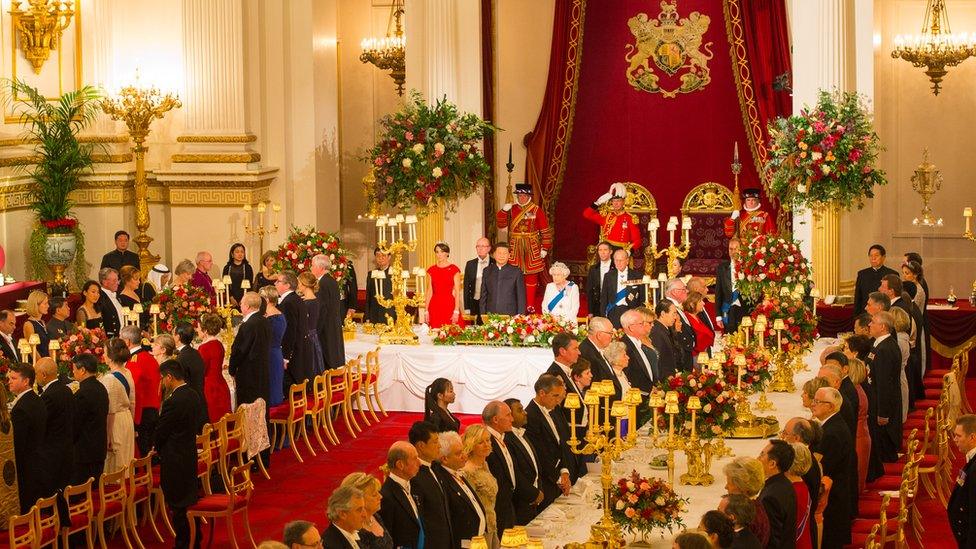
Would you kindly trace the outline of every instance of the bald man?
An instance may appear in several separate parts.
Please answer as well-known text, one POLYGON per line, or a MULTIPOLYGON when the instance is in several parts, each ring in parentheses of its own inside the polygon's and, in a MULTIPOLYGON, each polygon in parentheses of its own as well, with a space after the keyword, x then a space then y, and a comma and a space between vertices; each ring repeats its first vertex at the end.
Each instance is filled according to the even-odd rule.
POLYGON ((491 242, 486 238, 482 237, 477 240, 475 244, 476 257, 466 262, 464 271, 463 284, 464 308, 467 314, 476 315, 476 322, 480 323, 480 309, 481 287, 484 271, 492 261, 489 254, 491 250, 491 242))
POLYGON ((59 491, 70 483, 71 475, 73 450, 72 441, 72 426, 74 406, 73 394, 65 380, 59 378, 57 366, 54 360, 49 357, 45 357, 38 360, 35 367, 37 385, 40 389, 40 397, 47 410, 47 416, 45 436, 41 446, 41 458, 52 488, 59 491))

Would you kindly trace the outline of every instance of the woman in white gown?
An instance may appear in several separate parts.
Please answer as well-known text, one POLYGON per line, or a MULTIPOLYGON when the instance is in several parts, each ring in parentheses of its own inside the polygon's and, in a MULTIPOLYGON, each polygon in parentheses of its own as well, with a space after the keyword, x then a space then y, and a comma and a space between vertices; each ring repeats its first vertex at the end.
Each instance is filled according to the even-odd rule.
POLYGON ((553 282, 547 284, 542 303, 542 312, 551 314, 568 322, 575 326, 577 322, 577 315, 580 307, 579 288, 574 282, 567 280, 571 270, 563 263, 555 262, 548 271, 553 278, 553 282))
POLYGON ((111 473, 129 465, 134 456, 135 440, 133 412, 135 402, 133 377, 125 365, 130 355, 128 347, 121 339, 113 338, 105 344, 105 356, 111 371, 100 376, 100 380, 107 390, 109 398, 109 409, 107 418, 108 450, 105 463, 104 472, 111 473))

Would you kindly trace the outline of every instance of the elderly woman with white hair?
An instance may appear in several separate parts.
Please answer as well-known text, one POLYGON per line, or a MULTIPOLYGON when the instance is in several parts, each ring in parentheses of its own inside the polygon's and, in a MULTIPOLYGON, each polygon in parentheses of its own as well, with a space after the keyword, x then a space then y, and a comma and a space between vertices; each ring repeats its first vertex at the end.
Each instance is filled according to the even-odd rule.
POLYGON ((579 287, 573 282, 568 280, 570 269, 562 262, 556 262, 548 270, 554 281, 547 284, 542 304, 543 311, 571 323, 574 327, 577 323, 577 316, 580 304, 579 295, 579 287))

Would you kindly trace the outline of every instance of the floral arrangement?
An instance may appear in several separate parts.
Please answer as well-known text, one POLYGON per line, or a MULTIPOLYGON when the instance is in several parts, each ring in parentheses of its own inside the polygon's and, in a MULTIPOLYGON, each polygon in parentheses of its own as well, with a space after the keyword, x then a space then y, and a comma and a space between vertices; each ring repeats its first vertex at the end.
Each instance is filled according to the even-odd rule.
POLYGON ((291 270, 298 273, 308 270, 311 266, 311 260, 315 255, 322 254, 328 256, 331 262, 329 273, 341 286, 351 273, 352 257, 350 253, 342 247, 339 237, 335 234, 317 230, 312 227, 292 227, 287 240, 276 249, 275 266, 276 271, 291 270))
POLYGON ((367 154, 367 159, 373 168, 376 182, 369 200, 395 208, 425 208, 434 201, 455 202, 468 196, 491 180, 490 168, 479 147, 481 142, 495 130, 493 126, 475 115, 460 113, 458 107, 443 99, 430 106, 416 91, 401 111, 385 116, 380 122, 383 132, 376 144, 367 154))
POLYGON ((815 317, 811 309, 803 301, 803 296, 795 293, 785 296, 777 294, 769 296, 758 304, 751 314, 754 321, 761 314, 767 318, 766 347, 771 350, 776 350, 776 334, 771 328, 776 319, 782 319, 785 327, 780 336, 783 352, 794 354, 805 352, 811 348, 817 336, 817 325, 815 317))
POLYGON ((662 479, 642 477, 634 470, 629 477, 620 478, 610 489, 610 513, 612 518, 627 533, 638 533, 647 538, 654 528, 666 529, 673 534, 674 528, 683 528, 684 524, 680 514, 686 510, 688 499, 679 497, 670 485, 662 479))
POLYGON ((797 242, 773 235, 760 235, 747 243, 736 261, 737 289, 745 297, 755 302, 765 295, 778 294, 784 286, 792 289, 798 284, 807 287, 812 279, 808 260, 803 256, 797 242))
POLYGON ((212 313, 216 310, 210 296, 202 289, 188 284, 186 285, 167 288, 159 292, 152 301, 159 305, 160 310, 158 327, 161 332, 172 332, 176 325, 182 322, 187 322, 195 326, 203 314, 212 313))
POLYGON ((3 402, 8 403, 12 401, 13 396, 9 391, 6 378, 10 367, 14 363, 5 356, 0 356, 0 390, 3 394, 3 402))
POLYGON ((772 376, 768 368, 771 357, 768 348, 761 348, 755 338, 751 338, 749 346, 745 345, 733 334, 729 334, 723 337, 723 349, 726 359, 722 366, 726 384, 730 387, 737 387, 738 381, 738 368, 734 363, 736 356, 745 355, 746 363, 741 380, 742 388, 748 392, 756 392, 761 391, 767 382, 771 380, 772 376))
MULTIPOLYGON (((710 370, 696 369, 690 372, 679 372, 664 380, 658 386, 664 392, 673 391, 678 394, 679 413, 674 416, 675 428, 690 434, 691 428, 691 413, 687 409, 688 397, 695 396, 699 397, 702 407, 697 414, 696 426, 701 439, 710 439, 732 430, 735 413, 735 404, 732 393, 733 385, 726 382, 724 374, 720 375, 710 370)), ((660 414, 658 427, 667 430, 669 425, 669 415, 660 414)))
POLYGON ((770 176, 770 191, 784 204, 795 207, 821 208, 831 204, 849 210, 853 207, 862 208, 865 199, 873 197, 873 186, 887 184, 885 173, 877 168, 879 154, 883 149, 875 132, 865 98, 853 92, 837 93, 821 91, 816 105, 812 110, 804 108, 799 115, 773 121, 768 127, 771 137, 770 158, 765 168, 770 176))
POLYGON ((70 368, 71 360, 76 356, 82 354, 91 354, 98 358, 98 371, 103 373, 109 371, 104 359, 104 346, 108 338, 103 329, 99 328, 82 328, 63 337, 60 341, 60 350, 57 355, 59 374, 70 379, 70 368))
POLYGON ((489 315, 486 323, 482 325, 470 325, 463 327, 453 324, 430 330, 434 345, 446 345, 469 344, 523 347, 549 347, 555 334, 568 333, 578 338, 585 337, 585 329, 578 327, 563 319, 547 314, 535 315, 518 315, 507 318, 503 318, 497 315, 489 315))

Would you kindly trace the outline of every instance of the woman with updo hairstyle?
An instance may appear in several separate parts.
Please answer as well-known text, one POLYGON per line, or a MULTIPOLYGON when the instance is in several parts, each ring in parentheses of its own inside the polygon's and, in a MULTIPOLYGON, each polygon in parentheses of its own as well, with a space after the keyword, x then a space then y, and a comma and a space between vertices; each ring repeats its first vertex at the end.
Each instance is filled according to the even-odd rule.
POLYGON ((107 422, 108 447, 103 472, 113 473, 129 465, 135 454, 134 408, 135 400, 135 383, 132 375, 126 367, 130 354, 127 344, 119 338, 111 338, 104 345, 106 361, 110 371, 98 378, 107 391, 109 400, 107 422))
POLYGON ((203 342, 197 347, 204 364, 204 378, 203 385, 208 414, 211 423, 216 423, 227 413, 231 412, 231 399, 229 387, 224 376, 224 368, 225 348, 218 336, 224 328, 224 320, 216 314, 205 314, 201 316, 197 332, 203 342))
POLYGON ((815 377, 805 382, 801 391, 801 397, 804 408, 805 408, 811 411, 811 418, 812 416, 812 407, 814 403, 816 391, 821 388, 829 386, 829 382, 824 377, 815 377))
MULTIPOLYGON (((375 476, 361 472, 357 472, 347 475, 342 481, 340 487, 350 486, 363 492, 364 504, 367 518, 362 528, 358 532, 360 538, 358 544, 360 549, 394 549, 393 540, 390 533, 383 523, 379 511, 382 502, 381 483, 375 476)), ((392 501, 388 505, 393 505, 392 501)))
POLYGON ((196 265, 190 259, 185 259, 180 261, 174 270, 174 273, 172 281, 172 287, 185 286, 189 283, 196 269, 196 265))
POLYGON ((749 527, 765 548, 769 540, 770 530, 769 520, 764 507, 757 497, 765 483, 765 475, 763 465, 755 458, 743 456, 735 459, 724 466, 723 471, 726 477, 726 492, 730 494, 741 494, 749 498, 754 504, 756 515, 749 527))
POLYGON ((324 317, 325 313, 323 303, 315 297, 319 287, 318 279, 310 272, 306 271, 298 275, 298 283, 296 292, 302 299, 303 308, 306 315, 306 321, 307 331, 304 337, 306 356, 310 358, 314 375, 321 375, 326 369, 324 355, 318 333, 319 318, 324 317))
POLYGON ((446 243, 438 242, 434 247, 436 262, 426 270, 430 280, 430 290, 427 295, 427 323, 432 328, 437 328, 449 324, 464 325, 460 316, 460 308, 462 303, 461 278, 461 270, 449 261, 450 249, 446 243))
POLYGON ((425 415, 424 420, 432 424, 438 432, 451 431, 458 432, 460 428, 460 421, 449 411, 448 406, 455 402, 456 397, 452 381, 445 378, 436 378, 425 390, 425 415))
POLYGON ((556 262, 549 268, 549 273, 552 277, 553 281, 547 284, 542 302, 542 306, 544 311, 573 325, 577 326, 577 317, 580 305, 579 288, 575 283, 569 280, 570 270, 563 262, 556 262))
POLYGON ((260 268, 254 280, 253 291, 258 291, 262 288, 269 286, 274 286, 276 275, 274 268, 276 253, 274 250, 268 250, 263 253, 261 257, 261 263, 260 268))
POLYGON ((857 427, 855 435, 855 445, 857 454, 858 480, 859 494, 864 491, 872 442, 868 422, 868 401, 867 394, 863 386, 867 379, 867 365, 856 357, 849 357, 848 376, 854 385, 858 395, 857 412, 857 427))

